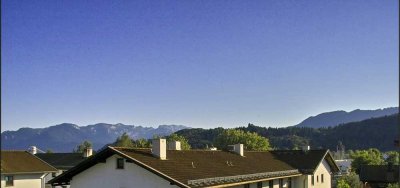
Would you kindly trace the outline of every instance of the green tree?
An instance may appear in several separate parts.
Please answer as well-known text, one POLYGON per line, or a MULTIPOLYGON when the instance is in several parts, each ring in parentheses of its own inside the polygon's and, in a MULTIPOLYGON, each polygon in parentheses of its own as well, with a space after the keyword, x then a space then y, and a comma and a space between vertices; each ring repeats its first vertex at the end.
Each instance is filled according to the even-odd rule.
POLYGON ((360 167, 363 165, 380 165, 384 164, 384 162, 382 154, 378 149, 374 148, 371 148, 367 150, 357 150, 351 153, 350 154, 350 158, 353 159, 351 166, 354 172, 359 173, 360 167))
POLYGON ((119 137, 118 137, 113 145, 119 147, 134 147, 133 141, 132 140, 126 132, 125 132, 119 137))
POLYGON ((217 136, 214 142, 214 145, 218 148, 224 149, 228 149, 228 145, 238 144, 239 143, 244 144, 244 146, 247 150, 260 151, 270 150, 270 145, 268 139, 264 137, 260 136, 256 133, 246 132, 242 130, 232 129, 227 129, 217 136))
POLYGON ((143 138, 141 138, 134 141, 134 143, 135 147, 140 148, 147 148, 151 147, 151 143, 147 140, 143 138))
POLYGON ((393 183, 395 184, 388 184, 387 188, 399 188, 399 184, 397 183, 393 183))
POLYGON ((394 165, 398 165, 399 163, 399 153, 396 151, 390 151, 386 152, 382 155, 386 156, 385 162, 388 164, 391 163, 394 165))
POLYGON ((343 176, 338 180, 340 180, 344 181, 346 184, 353 188, 356 188, 361 186, 359 177, 356 173, 352 172, 348 174, 343 176))
POLYGON ((47 148, 46 153, 52 153, 54 152, 50 149, 48 149, 47 148))
POLYGON ((172 134, 171 135, 167 137, 167 142, 176 141, 180 141, 181 145, 181 149, 184 150, 190 150, 191 148, 191 147, 188 142, 188 141, 185 137, 178 135, 174 133, 172 134))
POLYGON ((83 153, 85 149, 90 148, 92 148, 92 143, 86 140, 83 141, 83 142, 76 147, 77 148, 72 151, 75 153, 83 153))
POLYGON ((345 180, 341 179, 339 179, 337 184, 337 188, 351 188, 349 184, 348 183, 347 184, 345 180))

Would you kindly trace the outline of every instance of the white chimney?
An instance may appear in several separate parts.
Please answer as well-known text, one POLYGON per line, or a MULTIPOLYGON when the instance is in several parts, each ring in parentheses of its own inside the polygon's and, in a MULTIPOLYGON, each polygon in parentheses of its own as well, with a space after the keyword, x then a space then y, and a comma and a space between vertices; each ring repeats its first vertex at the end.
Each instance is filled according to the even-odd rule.
POLYGON ((303 146, 302 149, 304 151, 309 151, 310 150, 310 146, 308 144, 307 146, 303 146))
POLYGON ((244 156, 244 153, 243 144, 236 144, 234 145, 233 146, 233 151, 241 156, 244 156))
POLYGON ((157 157, 162 160, 165 160, 166 158, 166 139, 153 139, 152 142, 152 151, 153 155, 157 157))
POLYGON ((168 149, 171 150, 181 150, 181 145, 180 141, 171 141, 173 142, 169 142, 168 145, 168 149))
POLYGON ((37 147, 35 146, 30 146, 29 152, 34 155, 37 154, 37 147))
POLYGON ((85 148, 83 152, 83 157, 86 158, 91 156, 93 152, 92 148, 85 148))

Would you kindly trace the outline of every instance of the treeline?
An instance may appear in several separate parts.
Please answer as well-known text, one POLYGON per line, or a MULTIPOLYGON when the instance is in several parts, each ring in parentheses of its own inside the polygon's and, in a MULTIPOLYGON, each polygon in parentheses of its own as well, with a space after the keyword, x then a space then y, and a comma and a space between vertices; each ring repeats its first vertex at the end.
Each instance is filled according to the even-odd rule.
MULTIPOLYGON (((395 150, 394 141, 398 137, 399 133, 398 127, 399 123, 398 115, 391 115, 378 118, 374 118, 358 122, 354 122, 340 125, 335 127, 322 128, 290 127, 280 128, 262 127, 250 124, 246 127, 235 128, 247 132, 255 133, 268 139, 272 149, 298 149, 305 145, 310 145, 313 149, 326 148, 335 151, 339 142, 341 142, 347 149, 358 150, 372 148, 377 148, 382 151, 386 151, 395 150)), ((225 129, 220 127, 219 128, 209 129, 200 129, 202 128, 180 130, 175 134, 185 137, 193 149, 200 149, 216 145, 215 144, 216 139, 225 129)))

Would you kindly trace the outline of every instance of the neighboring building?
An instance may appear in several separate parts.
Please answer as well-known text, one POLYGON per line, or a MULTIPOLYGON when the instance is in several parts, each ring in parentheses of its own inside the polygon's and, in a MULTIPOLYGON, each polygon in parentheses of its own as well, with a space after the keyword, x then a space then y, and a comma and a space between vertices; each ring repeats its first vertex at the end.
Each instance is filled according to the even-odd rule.
POLYGON ((1 187, 24 188, 44 188, 46 183, 44 177, 49 174, 57 172, 57 169, 48 164, 37 157, 26 151, 1 151, 1 187))
POLYGON ((399 181, 399 166, 397 165, 362 165, 360 168, 360 180, 363 184, 363 187, 368 188, 377 188, 386 187, 390 183, 398 183, 399 181))
POLYGON ((336 163, 339 168, 340 172, 339 170, 338 175, 344 175, 349 174, 351 170, 351 166, 352 160, 350 159, 344 159, 342 160, 335 160, 336 163))
MULTIPOLYGON (((45 183, 57 176, 70 169, 78 164, 87 158, 92 155, 92 149, 90 148, 86 150, 82 153, 32 153, 34 154, 41 159, 57 169, 57 172, 56 172, 46 175, 45 179, 45 183)), ((51 187, 51 185, 47 183, 46 187, 51 187)), ((65 188, 69 187, 68 185, 64 185, 63 188, 65 187, 65 188)), ((58 188, 58 186, 57 186, 53 188, 58 188)), ((33 150, 31 151, 35 151, 37 150, 33 150)))
POLYGON ((186 187, 225 187, 264 188, 273 186, 275 188, 306 188, 310 187, 321 188, 331 188, 331 174, 338 171, 338 168, 327 150, 267 151, 268 152, 243 151, 243 144, 235 144, 233 152, 205 150, 186 150, 182 151, 174 149, 167 150, 165 139, 155 139, 153 143, 153 149, 140 149, 113 147, 107 147, 49 182, 53 185, 66 185, 70 184, 72 188, 90 187, 105 188, 113 187, 122 188, 139 187, 143 188, 186 187))

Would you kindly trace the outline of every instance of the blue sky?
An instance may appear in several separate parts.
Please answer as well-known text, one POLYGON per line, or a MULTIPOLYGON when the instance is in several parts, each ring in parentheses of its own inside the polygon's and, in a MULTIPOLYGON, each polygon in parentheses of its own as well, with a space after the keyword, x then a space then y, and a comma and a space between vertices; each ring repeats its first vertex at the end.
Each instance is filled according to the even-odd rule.
POLYGON ((100 122, 155 126, 162 124, 180 124, 202 128, 243 126, 252 123, 257 125, 278 127, 294 125, 311 115, 334 110, 375 109, 398 105, 399 86, 398 43, 398 0, 362 0, 340 1, 323 0, 303 1, 286 0, 250 1, 146 1, 77 1, 26 1, 2 0, 2 105, 2 130, 15 130, 21 127, 44 127, 65 122, 86 125, 100 122))

